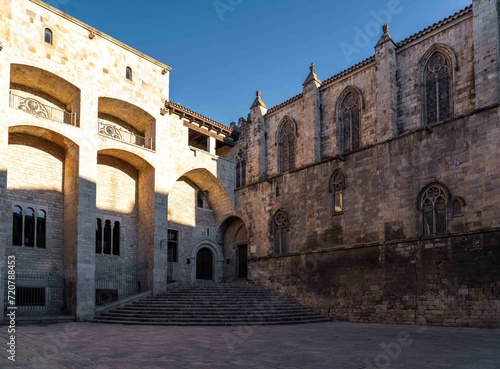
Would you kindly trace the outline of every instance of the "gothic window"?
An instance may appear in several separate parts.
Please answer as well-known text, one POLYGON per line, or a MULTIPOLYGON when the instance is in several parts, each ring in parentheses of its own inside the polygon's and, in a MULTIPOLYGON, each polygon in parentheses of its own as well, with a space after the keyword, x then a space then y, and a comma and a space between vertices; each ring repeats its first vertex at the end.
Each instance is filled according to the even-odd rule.
POLYGON ((45 248, 46 234, 46 212, 43 210, 38 210, 37 214, 36 227, 37 231, 36 236, 36 246, 39 248, 45 248))
POLYGON ((112 251, 113 255, 119 255, 120 253, 120 222, 116 221, 114 222, 113 233, 113 242, 112 240, 113 245, 113 249, 112 251))
POLYGON ((286 118, 282 124, 279 132, 278 141, 279 150, 278 155, 278 165, 280 173, 285 173, 295 168, 295 160, 296 138, 296 134, 294 124, 290 119, 286 118))
POLYGON ((96 225, 96 252, 97 254, 101 254, 102 252, 102 237, 103 235, 102 230, 103 232, 102 225, 102 220, 99 218, 97 218, 96 225))
POLYGON ((103 220, 104 216, 103 218, 96 218, 96 237, 95 241, 96 245, 96 254, 114 255, 118 256, 120 255, 121 233, 121 220, 112 219, 114 220, 106 219, 103 220))
POLYGON ((13 209, 13 219, 12 242, 13 246, 22 246, 23 242, 23 221, 22 208, 19 206, 14 206, 13 209))
POLYGON ((238 188, 246 185, 246 159, 242 152, 241 151, 238 155, 236 166, 236 187, 238 188))
POLYGON ((431 184, 420 194, 420 210, 422 214, 422 222, 423 228, 422 232, 423 236, 441 235, 446 233, 447 227, 447 219, 446 208, 447 208, 449 195, 447 190, 443 186, 436 184, 431 184))
POLYGON ((461 216, 463 215, 462 210, 463 212, 463 207, 465 206, 465 202, 463 198, 459 197, 455 197, 453 200, 451 207, 452 212, 452 216, 455 217, 461 216))
POLYGON ((272 221, 273 235, 274 248, 273 249, 275 255, 282 255, 288 253, 288 234, 290 226, 289 225, 288 215, 283 210, 279 210, 274 216, 272 221))
POLYGON ((344 99, 342 101, 340 108, 339 117, 340 121, 342 146, 343 154, 357 149, 360 147, 360 114, 361 108, 359 96, 353 92, 348 92, 344 99))
POLYGON ((49 44, 52 45, 53 43, 53 35, 52 31, 48 28, 45 28, 44 33, 44 42, 49 44))
POLYGON ((432 55, 425 68, 425 98, 426 124, 432 124, 451 118, 451 105, 450 101, 451 93, 451 82, 452 78, 451 73, 451 66, 449 60, 442 54, 437 52, 432 55))
POLYGON ((133 73, 132 75, 132 69, 130 67, 126 67, 126 79, 131 80, 132 80, 133 73))
POLYGON ((12 209, 13 214, 12 233, 12 246, 20 246, 42 248, 46 248, 46 227, 47 211, 37 206, 29 205, 24 208, 20 205, 14 205, 12 209))
POLYGON ((336 169, 333 173, 330 180, 330 191, 332 194, 332 214, 338 214, 342 213, 343 209, 343 191, 345 187, 345 178, 341 170, 336 169))

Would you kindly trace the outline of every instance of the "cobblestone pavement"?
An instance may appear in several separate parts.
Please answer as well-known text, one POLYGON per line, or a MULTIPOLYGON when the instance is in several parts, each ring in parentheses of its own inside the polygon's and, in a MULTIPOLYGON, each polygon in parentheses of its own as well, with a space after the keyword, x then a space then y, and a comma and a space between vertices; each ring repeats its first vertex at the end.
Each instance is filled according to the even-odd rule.
POLYGON ((406 368, 424 369, 447 368, 500 369, 500 329, 447 328, 330 322, 314 324, 286 326, 200 327, 143 326, 123 325, 105 325, 89 323, 69 323, 45 325, 20 325, 16 327, 16 363, 8 361, 8 325, 0 326, 2 347, 0 355, 0 368, 106 369, 213 368, 287 368, 337 368, 341 369, 406 368))

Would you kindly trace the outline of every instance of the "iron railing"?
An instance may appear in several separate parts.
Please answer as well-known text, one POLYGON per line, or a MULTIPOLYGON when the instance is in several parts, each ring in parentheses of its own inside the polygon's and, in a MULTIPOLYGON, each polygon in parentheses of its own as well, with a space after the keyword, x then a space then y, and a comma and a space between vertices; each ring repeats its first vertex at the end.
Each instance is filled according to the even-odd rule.
POLYGON ((31 97, 24 97, 14 94, 10 91, 10 96, 9 103, 10 107, 21 110, 27 113, 48 119, 54 121, 71 125, 76 126, 77 121, 76 114, 63 110, 51 107, 46 105, 31 97))
POLYGON ((148 149, 153 150, 153 142, 152 138, 146 139, 147 138, 126 130, 116 125, 100 120, 98 122, 98 133, 136 146, 143 147, 148 149))
POLYGON ((119 264, 111 266, 101 267, 96 267, 95 278, 95 302, 97 307, 148 290, 148 266, 146 262, 138 267, 136 264, 119 264))
POLYGON ((7 304, 4 314, 8 313, 7 306, 12 307, 8 296, 12 297, 12 291, 9 296, 9 290, 15 289, 15 299, 16 315, 21 316, 47 316, 68 315, 72 315, 72 304, 74 293, 73 283, 63 278, 45 274, 34 274, 16 273, 15 286, 13 283, 11 289, 9 289, 8 279, 6 282, 5 297, 4 301, 7 304))

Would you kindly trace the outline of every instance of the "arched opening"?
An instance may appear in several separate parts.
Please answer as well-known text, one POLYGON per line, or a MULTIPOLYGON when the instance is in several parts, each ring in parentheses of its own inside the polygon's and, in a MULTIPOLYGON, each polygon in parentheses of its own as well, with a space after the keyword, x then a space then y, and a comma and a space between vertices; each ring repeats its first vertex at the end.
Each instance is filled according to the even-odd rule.
POLYGON ((211 251, 206 247, 202 247, 198 252, 196 258, 196 279, 203 280, 213 280, 213 271, 214 267, 213 262, 213 255, 211 251))
POLYGON ((232 281, 238 279, 244 279, 248 277, 249 241, 248 230, 245 224, 241 218, 234 216, 230 216, 224 220, 217 230, 217 242, 224 245, 224 253, 225 257, 224 270, 224 281, 232 281))

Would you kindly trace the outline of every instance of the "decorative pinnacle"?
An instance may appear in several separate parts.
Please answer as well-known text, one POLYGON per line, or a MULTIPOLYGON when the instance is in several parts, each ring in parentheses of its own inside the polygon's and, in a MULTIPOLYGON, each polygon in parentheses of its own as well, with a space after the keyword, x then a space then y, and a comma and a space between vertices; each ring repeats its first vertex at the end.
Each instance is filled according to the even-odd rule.
POLYGON ((382 27, 383 33, 384 34, 388 34, 389 32, 389 26, 386 22, 385 25, 384 23, 382 27))
POLYGON ((311 63, 310 70, 312 73, 315 73, 315 64, 313 63, 311 63))
POLYGON ((259 90, 257 90, 256 95, 257 97, 261 97, 261 91, 259 90))

